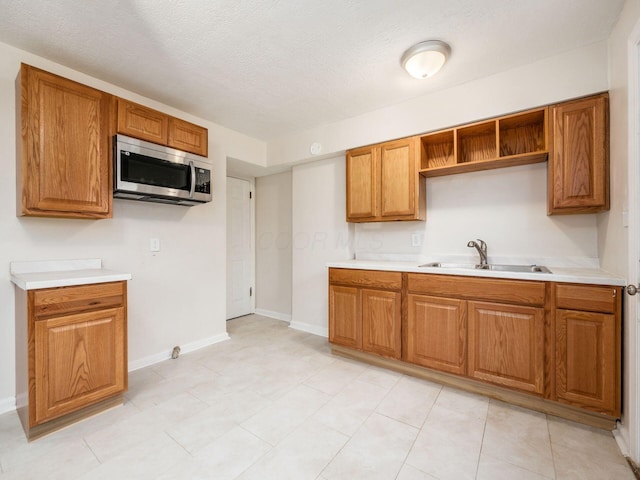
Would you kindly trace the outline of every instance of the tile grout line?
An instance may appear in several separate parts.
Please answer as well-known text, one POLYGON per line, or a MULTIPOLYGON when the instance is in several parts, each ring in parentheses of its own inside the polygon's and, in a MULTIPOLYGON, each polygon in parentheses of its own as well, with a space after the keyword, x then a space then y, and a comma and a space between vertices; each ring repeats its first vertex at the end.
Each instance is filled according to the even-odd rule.
POLYGON ((545 424, 547 428, 548 437, 549 439, 549 445, 554 473, 554 480, 557 479, 557 473, 555 457, 551 435, 549 427, 549 417, 546 413, 545 416, 545 424))
POLYGON ((480 449, 478 456, 474 478, 477 479, 478 475, 480 461, 482 456, 482 450, 483 452, 487 424, 489 416, 489 410, 491 405, 492 399, 487 402, 487 409, 484 422, 483 429, 482 438, 481 442, 480 449))
POLYGON ((324 467, 320 472, 317 479, 324 479, 323 474, 328 467, 338 456, 354 437, 358 433, 369 418, 376 412, 374 408, 369 414, 362 422, 354 432, 353 434, 347 435, 329 426, 326 426, 329 428, 348 437, 348 439, 324 467))
MULTIPOLYGON (((416 443, 420 434, 430 415, 437 401, 441 394, 443 389, 443 385, 440 385, 440 388, 420 427, 418 427, 418 433, 415 438, 407 452, 400 468, 395 478, 397 479, 400 474, 403 466, 407 465, 428 475, 433 476, 427 472, 424 472, 420 469, 411 465, 406 463, 408 458, 416 443)), ((402 376, 409 378, 408 376, 404 375, 402 376)))
POLYGON ((235 478, 239 478, 240 477, 251 468, 259 462, 274 450, 275 446, 274 446, 269 442, 261 438, 240 424, 238 424, 238 427, 245 431, 245 432, 271 447, 265 452, 238 474, 235 478))

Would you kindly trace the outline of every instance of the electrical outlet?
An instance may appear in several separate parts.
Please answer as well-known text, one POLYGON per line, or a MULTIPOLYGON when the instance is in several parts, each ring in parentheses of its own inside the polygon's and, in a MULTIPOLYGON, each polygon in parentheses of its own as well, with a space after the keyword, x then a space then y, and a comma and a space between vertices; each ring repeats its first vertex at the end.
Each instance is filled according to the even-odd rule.
POLYGON ((158 252, 161 250, 160 245, 160 240, 157 238, 153 238, 151 239, 150 240, 150 251, 153 252, 158 252))
POLYGON ((419 233, 413 233, 411 236, 411 238, 412 246, 415 247, 421 246, 421 234, 419 233))

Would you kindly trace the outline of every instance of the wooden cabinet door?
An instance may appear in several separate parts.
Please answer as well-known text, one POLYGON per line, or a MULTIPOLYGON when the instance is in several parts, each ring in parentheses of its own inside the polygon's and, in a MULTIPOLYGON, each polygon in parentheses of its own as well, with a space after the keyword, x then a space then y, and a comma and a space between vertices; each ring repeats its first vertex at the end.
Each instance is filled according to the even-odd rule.
POLYGON ((544 309, 540 308, 468 301, 469 350, 468 365, 468 373, 470 377, 540 395, 544 394, 544 309))
POLYGON ((126 390, 127 366, 125 318, 124 308, 120 307, 35 321, 35 359, 34 363, 35 385, 35 425, 55 418, 126 390))
POLYGON ((407 342, 406 361, 438 370, 461 375, 466 375, 467 359, 467 301, 461 300, 410 294, 408 298, 407 342))
POLYGON ((548 214, 574 213, 591 213, 609 209, 608 138, 608 95, 599 96, 560 104, 552 108, 552 139, 549 160, 548 214))
POLYGON ((166 146, 168 137, 168 126, 169 116, 147 107, 119 98, 117 104, 117 131, 122 134, 166 146))
POLYGON ((559 401, 611 415, 620 415, 617 399, 617 376, 616 345, 615 341, 616 329, 615 315, 571 310, 556 309, 556 394, 559 401))
POLYGON ((362 349, 367 352, 398 359, 401 357, 401 293, 389 291, 362 289, 362 349))
POLYGON ((80 218, 106 218, 112 216, 111 155, 111 122, 110 95, 72 81, 23 64, 21 70, 21 89, 22 156, 18 176, 22 189, 20 215, 80 218))
POLYGON ((330 285, 329 290, 329 341, 336 344, 360 350, 362 349, 362 321, 360 289, 354 287, 350 287, 330 285))
POLYGON ((409 138, 385 143, 380 146, 380 198, 381 205, 380 216, 385 217, 397 217, 408 216, 412 217, 416 215, 416 185, 419 179, 417 169, 416 157, 418 150, 416 146, 418 140, 414 138, 409 138))
POLYGON ((208 155, 208 130, 205 128, 174 117, 170 117, 168 123, 168 133, 167 146, 207 157, 208 155))
POLYGON ((378 200, 379 196, 378 189, 378 162, 379 149, 373 146, 371 147, 365 147, 349 151, 346 156, 346 176, 347 190, 346 194, 347 202, 347 221, 372 221, 378 214, 378 200))

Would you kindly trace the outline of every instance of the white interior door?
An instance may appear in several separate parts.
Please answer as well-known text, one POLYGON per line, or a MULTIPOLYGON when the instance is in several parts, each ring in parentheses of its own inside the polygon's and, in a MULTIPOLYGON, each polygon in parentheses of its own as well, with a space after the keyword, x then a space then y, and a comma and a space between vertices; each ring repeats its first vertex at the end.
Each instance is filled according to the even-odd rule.
POLYGON ((250 181, 227 177, 227 315, 227 319, 249 314, 254 311, 253 292, 253 257, 252 196, 252 186, 250 181))
MULTIPOLYGON (((640 168, 638 164, 640 157, 640 23, 638 23, 631 35, 628 56, 629 77, 628 92, 629 125, 628 130, 628 217, 629 262, 627 278, 630 284, 640 285, 640 168)), ((640 328, 640 309, 638 305, 639 295, 627 296, 624 303, 626 319, 623 328, 623 365, 625 365, 623 376, 623 428, 626 438, 622 438, 622 444, 627 443, 628 454, 636 462, 640 462, 640 406, 638 401, 640 381, 640 328)))

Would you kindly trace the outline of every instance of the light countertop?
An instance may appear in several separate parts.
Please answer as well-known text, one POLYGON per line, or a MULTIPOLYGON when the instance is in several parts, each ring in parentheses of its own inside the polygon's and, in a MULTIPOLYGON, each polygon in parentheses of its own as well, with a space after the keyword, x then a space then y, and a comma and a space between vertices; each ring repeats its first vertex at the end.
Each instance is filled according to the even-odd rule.
POLYGON ((626 286, 626 279, 597 268, 563 267, 549 267, 552 273, 512 272, 480 270, 460 268, 419 267, 426 262, 404 261, 374 260, 346 260, 327 263, 327 267, 369 270, 378 270, 403 272, 482 277, 545 281, 620 286, 626 286))
POLYGON ((10 262, 10 279, 15 285, 24 290, 102 283, 127 280, 132 278, 132 274, 102 268, 102 259, 85 259, 83 260, 43 261, 25 262, 10 262))

